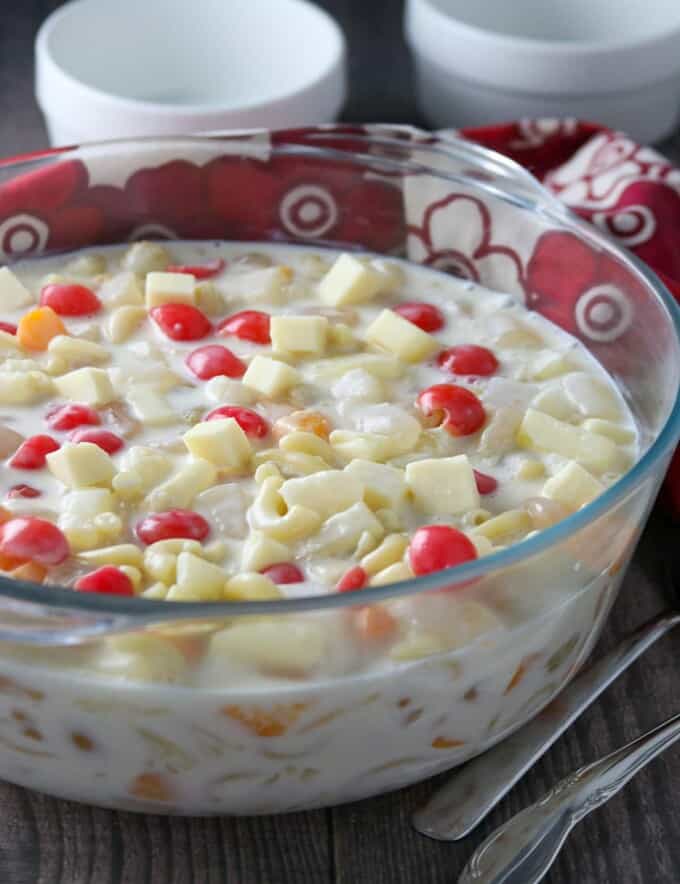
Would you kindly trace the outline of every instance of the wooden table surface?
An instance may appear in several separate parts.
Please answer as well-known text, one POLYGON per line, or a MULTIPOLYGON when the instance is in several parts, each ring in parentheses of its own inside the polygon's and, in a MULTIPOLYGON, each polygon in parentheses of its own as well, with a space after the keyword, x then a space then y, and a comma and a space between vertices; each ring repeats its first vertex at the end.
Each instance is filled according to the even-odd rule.
MULTIPOLYGON (((600 757, 680 709, 677 660, 680 638, 667 636, 627 673, 569 731, 499 807, 479 833, 458 844, 437 844, 416 834, 408 824, 412 812, 446 776, 397 793, 333 809, 268 818, 218 819, 169 818, 118 813, 54 799, 0 782, 0 884, 304 884, 452 884, 481 837, 580 764, 600 757)), ((547 880, 555 884, 677 884, 680 880, 680 750, 671 750, 646 769, 619 795, 575 830, 547 880)), ((346 119, 421 123, 414 102, 410 66, 400 33, 401 0, 324 0, 321 4, 337 15, 350 41, 350 98, 344 115, 346 119)), ((0 6, 0 157, 36 149, 46 145, 44 128, 32 95, 32 42, 38 25, 59 0, 22 0, 0 6)), ((620 637, 664 607, 660 569, 671 548, 673 528, 660 506, 652 516, 597 653, 613 646, 620 637)), ((680 161, 677 141, 661 146, 680 161)))

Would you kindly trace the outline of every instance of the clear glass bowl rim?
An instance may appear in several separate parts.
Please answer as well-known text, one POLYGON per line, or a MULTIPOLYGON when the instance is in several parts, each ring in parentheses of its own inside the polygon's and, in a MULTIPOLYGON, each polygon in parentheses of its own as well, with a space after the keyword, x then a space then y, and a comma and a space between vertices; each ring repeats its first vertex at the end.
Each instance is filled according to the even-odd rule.
MULTIPOLYGON (((468 563, 390 585, 363 589, 360 593, 334 593, 294 599, 248 602, 187 602, 171 604, 164 601, 75 593, 71 588, 50 587, 0 576, 0 599, 44 616, 85 615, 125 621, 127 626, 241 616, 290 614, 305 611, 324 611, 374 603, 478 579, 539 555, 562 543, 605 514, 646 479, 680 439, 680 382, 671 411, 658 436, 634 466, 595 500, 567 518, 528 539, 468 563)), ((533 213, 575 232, 599 249, 605 250, 639 276, 648 291, 660 301, 675 332, 675 341, 680 352, 680 307, 662 281, 646 264, 565 207, 520 165, 488 148, 447 135, 443 146, 459 143, 468 163, 486 158, 495 168, 502 167, 523 186, 531 182, 532 198, 503 190, 501 186, 470 177, 388 157, 344 152, 339 149, 280 142, 268 148, 268 155, 292 155, 358 163, 362 161, 412 169, 447 180, 462 182, 533 213)), ((0 160, 0 172, 24 166, 28 172, 33 165, 52 158, 76 159, 116 145, 128 147, 226 143, 233 149, 234 139, 225 135, 128 138, 55 148, 0 160)), ((401 149, 428 150, 429 144, 392 139, 384 133, 338 132, 321 127, 307 130, 321 138, 355 140, 365 144, 392 144, 401 149)), ((250 153, 248 142, 243 142, 245 157, 250 153)), ((442 153, 442 143, 434 151, 442 153)))

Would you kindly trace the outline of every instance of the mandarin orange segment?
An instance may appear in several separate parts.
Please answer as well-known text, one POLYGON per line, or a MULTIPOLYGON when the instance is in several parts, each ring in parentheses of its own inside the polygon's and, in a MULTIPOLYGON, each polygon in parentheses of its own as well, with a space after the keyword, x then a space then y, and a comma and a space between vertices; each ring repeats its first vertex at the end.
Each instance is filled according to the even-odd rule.
POLYGON ((396 634, 398 627, 397 621, 385 608, 378 606, 365 607, 355 612, 355 627, 360 637, 369 641, 384 641, 392 637, 396 634))
POLYGON ((241 724, 254 734, 261 737, 274 737, 283 736, 298 719, 307 707, 308 703, 293 703, 291 704, 277 704, 269 710, 258 707, 245 708, 237 705, 230 705, 223 708, 224 714, 241 724))
POLYGON ((306 432, 311 433, 325 440, 329 437, 331 426, 327 418, 319 412, 310 410, 299 410, 283 416, 276 421, 273 427, 273 435, 277 440, 292 432, 306 432))
POLYGON ((11 575, 14 579, 30 581, 37 583, 42 583, 46 576, 47 570, 44 566, 37 562, 29 561, 16 567, 11 571, 11 575))
POLYGON ((31 310, 22 317, 17 327, 17 339, 21 347, 28 350, 41 351, 46 350, 49 343, 55 336, 66 334, 66 329, 60 317, 50 307, 39 307, 31 310))
POLYGON ((143 772, 136 776, 130 785, 128 789, 129 794, 141 800, 156 802, 171 802, 174 798, 174 792, 167 780, 157 773, 149 772, 143 772))

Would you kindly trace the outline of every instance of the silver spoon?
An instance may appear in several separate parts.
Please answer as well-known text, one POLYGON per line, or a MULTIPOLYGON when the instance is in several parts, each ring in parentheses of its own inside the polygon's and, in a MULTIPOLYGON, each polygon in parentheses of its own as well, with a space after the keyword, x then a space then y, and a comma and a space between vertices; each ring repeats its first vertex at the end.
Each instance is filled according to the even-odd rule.
POLYGON ((438 840, 457 840, 469 834, 488 814, 527 771, 552 745, 581 713, 625 670, 650 646, 680 622, 680 613, 671 611, 661 615, 639 628, 625 639, 611 652, 579 674, 559 696, 557 705, 552 706, 498 745, 467 764, 420 809, 413 815, 412 824, 422 834, 438 840))
POLYGON ((537 884, 548 872, 572 828, 592 811, 607 802, 640 770, 658 755, 680 738, 680 713, 649 732, 604 758, 581 768, 560 782, 540 800, 518 813, 486 839, 475 852, 458 880, 458 884, 537 884))

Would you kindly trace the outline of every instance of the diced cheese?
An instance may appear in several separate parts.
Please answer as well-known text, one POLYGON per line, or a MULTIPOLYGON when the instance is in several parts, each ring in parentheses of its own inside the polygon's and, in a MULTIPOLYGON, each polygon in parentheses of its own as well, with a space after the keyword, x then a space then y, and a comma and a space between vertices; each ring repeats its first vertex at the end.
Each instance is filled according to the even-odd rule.
POLYGON ((105 405, 114 400, 116 396, 108 374, 106 370, 88 367, 83 367, 70 372, 58 378, 53 382, 61 395, 72 401, 94 406, 100 406, 105 405))
POLYGON ((328 305, 336 306, 366 302, 374 297, 389 286, 390 280, 386 274, 381 274, 352 255, 345 253, 338 257, 330 269, 321 280, 319 284, 319 295, 321 300, 328 305))
POLYGON ((363 485, 365 502, 373 509, 387 508, 392 509, 399 508, 404 501, 406 493, 406 484, 404 470, 369 460, 357 459, 351 461, 345 468, 344 472, 358 480, 363 485))
POLYGON ((407 485, 413 495, 416 506, 424 512, 439 515, 456 515, 479 507, 479 497, 472 467, 466 455, 459 455, 454 457, 414 461, 408 464, 405 472, 407 485))
POLYGON ((166 397, 150 384, 137 384, 130 387, 127 393, 127 399, 132 408, 135 417, 148 426, 161 426, 175 423, 179 420, 179 416, 169 403, 166 397))
POLYGON ((556 453, 568 459, 575 460, 594 472, 602 472, 616 468, 619 461, 619 452, 615 443, 610 439, 563 422, 533 409, 528 409, 517 433, 516 441, 522 447, 541 452, 556 453))
POLYGON ((149 272, 146 277, 145 292, 145 302, 148 309, 167 303, 179 303, 193 305, 195 301, 196 280, 192 274, 165 272, 149 272))
POLYGON ((284 315, 271 317, 270 327, 271 341, 275 351, 300 355, 319 355, 323 353, 326 347, 329 323, 327 318, 322 316, 301 316, 284 315))
POLYGON ((280 361, 259 355, 256 355, 250 363, 242 379, 244 385, 269 398, 276 398, 301 382, 301 377, 295 369, 280 361))
POLYGON ((205 421, 196 424, 184 434, 183 438, 187 448, 193 456, 205 459, 222 470, 234 473, 242 472, 249 464, 253 453, 252 447, 245 433, 234 418, 228 418, 217 420, 205 421))
POLYGON ((300 505, 318 513, 323 519, 350 507, 363 499, 363 486, 358 479, 339 470, 329 470, 303 477, 290 479, 283 483, 280 489, 280 494, 289 508, 300 505))
POLYGON ((366 330, 366 340, 392 353, 405 362, 413 363, 421 361, 431 356, 441 346, 435 338, 392 310, 384 309, 366 330))
POLYGON ((33 303, 34 299, 29 291, 8 267, 4 267, 0 269, 0 309, 3 312, 10 312, 26 306, 33 303))
POLYGON ((111 458, 105 451, 95 444, 84 442, 75 444, 67 442, 58 450, 47 455, 46 460, 48 468, 59 481, 71 488, 81 488, 98 485, 110 485, 112 479, 116 472, 115 466, 111 458))
POLYGON ((595 499, 604 490, 604 486, 600 482, 578 463, 571 461, 545 482, 542 493, 544 496, 564 504, 568 507, 575 510, 595 499))

